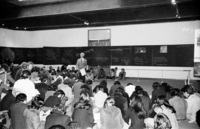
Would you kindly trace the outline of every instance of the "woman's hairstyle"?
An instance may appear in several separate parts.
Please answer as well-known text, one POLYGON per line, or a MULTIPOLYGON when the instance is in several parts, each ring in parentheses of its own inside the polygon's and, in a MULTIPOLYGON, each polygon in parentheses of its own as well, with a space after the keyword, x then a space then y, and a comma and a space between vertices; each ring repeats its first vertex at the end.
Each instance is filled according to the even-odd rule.
MULTIPOLYGON (((163 105, 172 111, 172 113, 176 113, 176 111, 173 107, 173 105, 172 107, 166 99, 164 95, 162 95, 158 96, 159 101, 160 100, 163 100, 163 105)), ((161 106, 160 104, 159 106, 161 106)))
POLYGON ((169 118, 164 114, 162 113, 160 113, 156 115, 154 119, 154 129, 171 129, 172 128, 169 118))
POLYGON ((80 129, 80 127, 78 123, 79 122, 73 121, 68 124, 68 129, 80 129))
POLYGON ((54 125, 49 128, 50 129, 64 129, 66 128, 61 125, 54 125))
POLYGON ((107 87, 107 81, 105 80, 103 80, 98 84, 101 85, 105 87, 107 87))
POLYGON ((23 102, 27 99, 27 98, 26 94, 22 93, 21 93, 17 95, 15 101, 16 103, 23 102))
POLYGON ((194 88, 190 85, 186 85, 180 90, 184 93, 185 92, 191 95, 192 93, 193 95, 195 91, 194 88))
POLYGON ((181 92, 180 89, 176 88, 172 90, 171 91, 170 93, 171 97, 178 96, 180 97, 181 96, 181 92))
POLYGON ((140 97, 136 95, 137 96, 134 96, 131 100, 130 106, 131 110, 134 110, 140 120, 144 120, 146 116, 146 112, 143 105, 142 100, 140 97))
POLYGON ((107 105, 108 100, 112 105, 113 107, 115 105, 115 101, 114 98, 110 97, 109 97, 105 100, 104 105, 104 109, 107 105))
POLYGON ((38 110, 40 108, 44 105, 44 99, 40 97, 39 98, 38 96, 34 98, 32 102, 30 107, 38 110))

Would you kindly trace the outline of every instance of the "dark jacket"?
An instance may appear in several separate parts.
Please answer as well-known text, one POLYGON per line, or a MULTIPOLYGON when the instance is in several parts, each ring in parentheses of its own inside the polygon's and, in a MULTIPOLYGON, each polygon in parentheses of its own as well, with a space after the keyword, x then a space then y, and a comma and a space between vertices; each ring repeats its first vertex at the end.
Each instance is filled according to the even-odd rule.
POLYGON ((24 112, 27 107, 27 105, 23 103, 17 103, 13 105, 12 105, 10 109, 11 115, 11 129, 25 129, 26 127, 25 121, 24 112))
POLYGON ((114 97, 115 102, 115 106, 119 108, 121 111, 123 119, 125 118, 127 110, 128 110, 128 102, 126 98, 122 96, 118 95, 114 97))
POLYGON ((140 120, 138 117, 138 116, 135 112, 134 110, 129 108, 127 112, 127 115, 125 121, 127 123, 129 123, 130 118, 131 120, 131 124, 129 128, 130 129, 144 129, 145 126, 144 121, 145 120, 140 120))
POLYGON ((59 113, 54 113, 50 114, 49 116, 47 116, 45 124, 45 129, 49 129, 51 126, 56 125, 61 125, 67 129, 68 127, 68 125, 71 121, 69 116, 59 113))
POLYGON ((0 103, 0 111, 7 110, 9 110, 11 105, 15 103, 15 98, 12 93, 12 90, 9 90, 7 94, 5 96, 0 103))
POLYGON ((55 108, 53 107, 56 105, 62 104, 61 103, 61 99, 56 96, 49 96, 46 101, 45 100, 44 106, 49 107, 55 108))
POLYGON ((88 108, 90 109, 85 109, 75 108, 73 112, 72 117, 73 121, 76 121, 79 125, 81 129, 85 129, 89 127, 93 128, 94 124, 94 119, 92 107, 88 108))
POLYGON ((166 96, 166 90, 165 92, 164 88, 158 88, 160 89, 153 90, 152 93, 152 105, 154 103, 158 96, 162 95, 166 96))
POLYGON ((48 85, 45 83, 37 83, 36 82, 35 87, 40 93, 40 97, 44 99, 45 101, 45 95, 48 90, 48 85))

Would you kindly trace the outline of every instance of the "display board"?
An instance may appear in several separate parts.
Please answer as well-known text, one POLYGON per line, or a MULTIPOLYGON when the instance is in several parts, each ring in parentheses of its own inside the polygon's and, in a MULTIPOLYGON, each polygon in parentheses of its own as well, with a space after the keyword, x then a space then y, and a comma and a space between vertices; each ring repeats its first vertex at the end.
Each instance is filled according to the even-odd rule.
POLYGON ((176 60, 176 65, 174 66, 183 67, 193 67, 194 65, 194 45, 178 45, 174 46, 175 48, 175 52, 176 58, 175 56, 176 60))
POLYGON ((151 66, 152 64, 152 46, 132 46, 132 52, 131 56, 132 62, 131 64, 134 66, 151 66))
POLYGON ((91 48, 93 49, 92 64, 94 66, 98 66, 98 65, 102 66, 106 66, 111 65, 111 50, 110 52, 111 47, 109 46, 105 46, 103 47, 95 47, 91 48))
POLYGON ((72 65, 76 63, 76 47, 66 47, 64 48, 60 48, 60 52, 61 56, 60 54, 61 62, 61 64, 65 64, 65 63, 69 65, 72 65))
POLYGON ((54 64, 61 64, 61 57, 60 48, 58 47, 44 47, 43 50, 44 54, 43 52, 43 56, 44 64, 49 64, 47 65, 54 64))
POLYGON ((152 64, 154 66, 174 66, 176 65, 175 52, 175 47, 170 45, 168 46, 164 45, 166 46, 153 46, 153 50, 152 53, 153 51, 152 64))
POLYGON ((16 64, 20 64, 23 62, 33 61, 36 64, 46 64, 44 65, 62 64, 66 63, 70 65, 75 65, 78 58, 80 58, 80 54, 81 52, 85 53, 85 57, 87 60, 88 65, 93 66, 107 66, 111 65, 116 66, 114 65, 123 66, 153 66, 176 67, 193 67, 194 65, 193 57, 194 57, 194 44, 186 44, 184 45, 166 45, 144 46, 116 46, 82 47, 54 47, 32 48, 12 48, 0 47, 0 52, 1 62, 3 62, 5 57, 9 57, 10 60, 16 64))
POLYGON ((124 47, 118 46, 114 46, 110 48, 111 54, 111 65, 120 65, 124 66, 124 65, 126 66, 131 65, 131 47, 129 46, 122 46, 124 47))

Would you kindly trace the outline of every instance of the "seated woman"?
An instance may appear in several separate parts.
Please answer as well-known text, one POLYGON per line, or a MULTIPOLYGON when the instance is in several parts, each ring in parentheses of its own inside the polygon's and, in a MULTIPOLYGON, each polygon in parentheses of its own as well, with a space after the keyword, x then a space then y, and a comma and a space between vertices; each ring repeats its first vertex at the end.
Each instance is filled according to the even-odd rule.
POLYGON ((115 106, 114 107, 115 103, 115 102, 113 98, 109 97, 105 100, 104 107, 100 112, 100 129, 122 129, 124 125, 124 121, 122 117, 122 115, 120 109, 115 106))
MULTIPOLYGON (((153 108, 156 113, 157 114, 162 113, 166 115, 169 119, 172 127, 171 129, 177 129, 179 128, 177 120, 175 116, 176 111, 175 110, 168 102, 165 98, 165 96, 161 95, 162 96, 158 96, 157 101, 157 103, 153 104, 152 108, 153 108)), ((149 119, 145 120, 146 125, 154 126, 153 125, 152 121, 151 123, 149 123, 151 120, 151 118, 147 118, 149 119)))
POLYGON ((100 69, 98 76, 98 79, 101 79, 106 77, 106 75, 104 69, 100 69))
POLYGON ((119 74, 119 78, 118 79, 120 80, 124 80, 126 76, 126 73, 124 68, 122 68, 120 73, 119 74))
POLYGON ((26 109, 25 109, 24 113, 25 119, 25 123, 26 129, 44 129, 44 123, 45 125, 44 121, 42 121, 44 122, 40 121, 40 119, 39 115, 40 109, 43 105, 44 104, 44 100, 43 99, 39 97, 35 97, 31 104, 31 106, 26 109))
POLYGON ((94 81, 92 80, 94 80, 94 75, 91 71, 90 73, 90 70, 87 70, 86 73, 85 77, 85 81, 90 80, 94 81))
POLYGON ((131 124, 129 128, 130 129, 143 129, 145 125, 144 122, 144 120, 146 116, 146 112, 143 106, 142 99, 138 96, 137 95, 132 98, 131 99, 128 111, 127 111, 125 120, 127 124, 129 124, 129 120, 131 120, 131 124))
POLYGON ((115 71, 116 70, 112 69, 110 71, 110 76, 105 77, 108 79, 115 79, 115 71))

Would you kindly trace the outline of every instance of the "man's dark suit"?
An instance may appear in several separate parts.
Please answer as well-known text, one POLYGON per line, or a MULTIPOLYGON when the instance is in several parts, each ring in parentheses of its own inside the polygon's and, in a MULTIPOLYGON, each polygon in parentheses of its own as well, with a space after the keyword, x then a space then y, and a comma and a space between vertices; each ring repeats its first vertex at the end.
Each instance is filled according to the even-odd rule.
POLYGON ((49 116, 47 116, 45 124, 45 129, 49 129, 51 126, 56 125, 61 125, 67 129, 68 127, 69 122, 71 122, 70 117, 66 115, 64 115, 60 113, 54 113, 50 114, 49 116))

